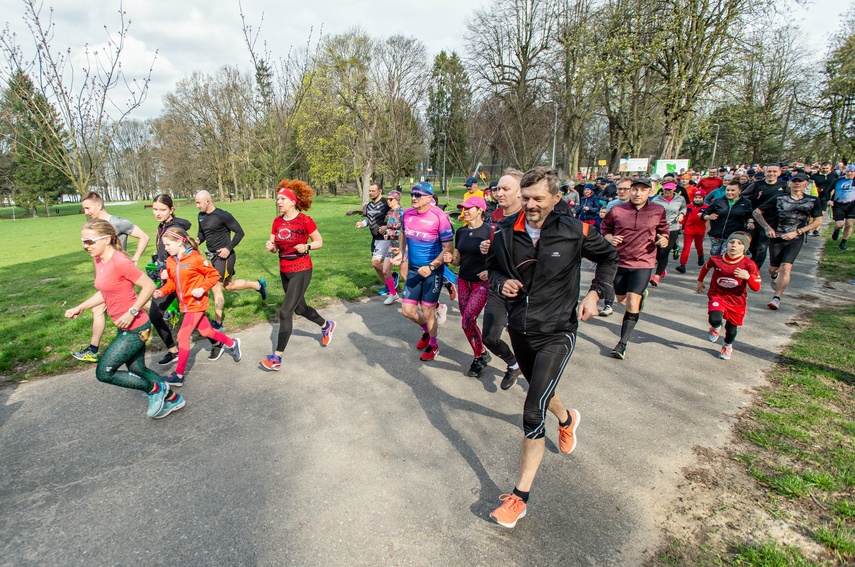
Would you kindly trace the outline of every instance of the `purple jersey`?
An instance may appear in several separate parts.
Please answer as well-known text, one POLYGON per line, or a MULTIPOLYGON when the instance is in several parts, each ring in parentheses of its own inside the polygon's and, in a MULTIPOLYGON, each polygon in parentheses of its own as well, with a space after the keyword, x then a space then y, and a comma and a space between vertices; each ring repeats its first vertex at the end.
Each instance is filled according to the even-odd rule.
POLYGON ((409 264, 409 269, 415 270, 430 263, 437 258, 442 250, 442 243, 453 241, 453 230, 449 220, 443 211, 432 205, 428 210, 421 214, 414 208, 407 208, 404 212, 402 218, 403 231, 407 244, 407 253, 409 264))

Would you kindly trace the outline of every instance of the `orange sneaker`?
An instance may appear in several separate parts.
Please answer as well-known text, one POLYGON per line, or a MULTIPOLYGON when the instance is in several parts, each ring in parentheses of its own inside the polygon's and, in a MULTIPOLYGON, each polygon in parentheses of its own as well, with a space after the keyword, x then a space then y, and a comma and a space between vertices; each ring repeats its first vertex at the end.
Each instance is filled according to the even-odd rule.
POLYGON ((416 345, 417 350, 422 350, 426 348, 429 344, 430 337, 428 333, 423 333, 416 345))
POLYGON ((521 498, 513 494, 504 494, 499 497, 503 502, 501 506, 493 511, 490 515, 497 523, 505 527, 510 528, 515 527, 517 521, 526 515, 526 505, 521 498))
POLYGON ((575 449, 577 439, 575 433, 577 427, 580 421, 580 413, 574 409, 567 409, 572 419, 571 423, 565 427, 559 426, 559 449, 562 453, 569 454, 575 449))

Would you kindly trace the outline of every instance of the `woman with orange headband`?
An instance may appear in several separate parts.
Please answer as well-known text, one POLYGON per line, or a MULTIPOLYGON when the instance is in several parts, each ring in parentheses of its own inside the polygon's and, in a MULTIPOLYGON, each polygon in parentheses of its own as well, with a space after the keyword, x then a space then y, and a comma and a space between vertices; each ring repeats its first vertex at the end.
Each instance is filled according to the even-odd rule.
POLYGON ((274 219, 270 238, 266 243, 266 248, 269 252, 278 254, 280 263, 280 274, 285 296, 283 303, 278 312, 279 328, 276 349, 273 353, 260 362, 262 368, 269 371, 280 371, 282 354, 288 343, 293 329, 293 317, 295 313, 321 326, 322 346, 328 346, 336 325, 335 321, 325 319, 305 301, 305 293, 311 281, 312 267, 310 252, 320 249, 324 243, 313 219, 301 212, 310 209, 313 194, 313 190, 302 181, 283 179, 278 186, 277 205, 280 214, 274 219))

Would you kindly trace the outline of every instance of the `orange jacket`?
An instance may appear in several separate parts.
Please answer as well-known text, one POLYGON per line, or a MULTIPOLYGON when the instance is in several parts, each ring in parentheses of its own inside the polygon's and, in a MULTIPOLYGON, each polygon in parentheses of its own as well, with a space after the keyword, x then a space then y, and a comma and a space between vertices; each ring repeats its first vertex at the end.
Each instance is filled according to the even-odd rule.
POLYGON ((214 287, 220 278, 219 272, 197 251, 192 249, 181 254, 180 263, 173 255, 166 260, 166 269, 168 273, 168 280, 159 288, 164 296, 176 290, 181 312, 205 312, 209 307, 209 303, 207 291, 214 287), (200 287, 204 288, 207 292, 198 299, 191 295, 192 290, 200 287))

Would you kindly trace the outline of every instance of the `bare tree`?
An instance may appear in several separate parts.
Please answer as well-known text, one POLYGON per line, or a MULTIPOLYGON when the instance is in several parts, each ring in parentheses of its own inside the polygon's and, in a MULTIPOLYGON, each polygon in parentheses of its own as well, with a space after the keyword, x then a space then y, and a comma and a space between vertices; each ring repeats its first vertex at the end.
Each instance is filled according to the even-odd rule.
MULTIPOLYGON (((34 53, 27 55, 7 23, 0 37, 0 48, 4 59, 1 72, 6 84, 17 71, 31 76, 38 90, 47 100, 58 115, 61 127, 51 129, 50 134, 58 145, 66 148, 66 152, 44 151, 37 147, 27 148, 31 155, 45 164, 62 172, 78 192, 85 193, 105 159, 117 126, 144 102, 149 87, 151 70, 142 79, 130 79, 124 75, 121 62, 130 23, 120 5, 118 31, 111 35, 108 31, 105 45, 95 48, 85 45, 83 52, 83 64, 76 68, 72 64, 73 57, 70 49, 61 50, 54 46, 54 25, 51 15, 42 16, 43 3, 39 0, 22 0, 25 8, 24 20, 30 30, 34 53), (125 92, 124 102, 117 98, 117 88, 125 92)), ((26 137, 18 135, 12 126, 10 135, 22 141, 26 137)), ((46 115, 43 122, 50 123, 46 115)))

